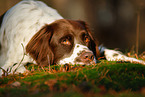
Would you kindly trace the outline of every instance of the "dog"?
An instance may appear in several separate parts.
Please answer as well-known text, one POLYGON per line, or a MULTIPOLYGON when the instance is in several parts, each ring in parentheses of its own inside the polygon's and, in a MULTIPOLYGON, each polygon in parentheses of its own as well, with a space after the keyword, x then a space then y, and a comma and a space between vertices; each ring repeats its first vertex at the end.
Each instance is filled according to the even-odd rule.
POLYGON ((92 37, 92 34, 88 27, 88 26, 84 21, 76 20, 70 20, 64 19, 61 15, 60 16, 56 10, 49 7, 47 5, 40 1, 25 1, 25 0, 20 2, 13 7, 9 10, 3 15, 1 16, 0 39, 0 61, 1 67, 5 70, 12 67, 13 66, 11 73, 17 68, 16 72, 21 73, 23 73, 27 70, 24 68, 24 64, 30 63, 34 63, 40 65, 59 64, 77 64, 88 65, 92 63, 96 63, 96 58, 98 57, 99 53, 98 44, 96 40, 92 37), (24 60, 21 62, 22 58, 24 60))
MULTIPOLYGON (((110 50, 104 47, 98 46, 98 41, 93 38, 92 33, 89 28, 86 22, 78 20, 69 20, 65 19, 54 9, 48 6, 44 3, 40 1, 27 0, 23 0, 14 6, 10 9, 4 14, 0 17, 0 67, 6 71, 11 71, 8 73, 13 73, 15 70, 15 73, 23 73, 27 71, 24 66, 24 65, 28 63, 32 63, 37 64, 43 66, 43 65, 47 66, 51 64, 60 64, 58 65, 67 64, 74 64, 89 65, 95 63, 96 63, 97 59, 100 55, 100 52, 104 52, 104 54, 107 60, 111 61, 122 60, 127 59, 126 62, 129 58, 115 50, 110 50)), ((0 74, 1 75, 2 75, 2 71, 1 69, 0 74)), ((141 63, 143 63, 142 60, 141 63)))

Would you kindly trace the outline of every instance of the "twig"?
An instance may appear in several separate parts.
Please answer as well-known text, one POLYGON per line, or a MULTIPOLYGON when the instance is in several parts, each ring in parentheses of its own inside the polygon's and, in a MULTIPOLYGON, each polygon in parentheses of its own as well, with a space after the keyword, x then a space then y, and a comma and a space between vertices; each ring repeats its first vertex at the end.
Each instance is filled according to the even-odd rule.
POLYGON ((139 32, 140 28, 139 30, 140 24, 140 11, 138 11, 137 14, 137 22, 136 35, 136 52, 138 56, 139 44, 139 32))
MULTIPOLYGON (((0 67, 0 69, 2 69, 4 73, 4 75, 6 75, 7 77, 8 73, 10 73, 12 69, 17 63, 14 63, 16 64, 12 64, 14 65, 9 68, 6 69, 8 70, 4 70, 4 69, 0 67), (9 71, 9 69, 10 69, 10 70, 9 71)), ((24 58, 25 54, 26 55, 25 52, 20 62, 17 67, 13 72, 13 74, 14 74, 22 62, 24 58)), ((23 48, 24 51, 24 46, 21 42, 21 44, 23 48)))
POLYGON ((15 73, 17 69, 18 69, 20 65, 23 61, 26 54, 25 53, 24 49, 24 45, 21 43, 24 53, 22 58, 16 69, 15 69, 13 73, 15 73))
POLYGON ((48 62, 49 68, 49 73, 53 72, 50 65, 49 55, 47 55, 48 62))
POLYGON ((1 68, 4 73, 4 75, 6 75, 7 76, 9 72, 0 67, 0 70, 1 68))

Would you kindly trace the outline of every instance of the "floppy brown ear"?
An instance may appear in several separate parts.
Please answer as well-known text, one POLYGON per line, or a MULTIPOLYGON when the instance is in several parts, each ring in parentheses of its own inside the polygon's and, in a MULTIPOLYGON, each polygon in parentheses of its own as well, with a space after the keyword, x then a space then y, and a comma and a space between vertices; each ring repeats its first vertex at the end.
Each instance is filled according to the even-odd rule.
POLYGON ((53 30, 51 26, 49 25, 45 25, 42 29, 35 34, 29 42, 26 47, 26 52, 36 61, 38 65, 45 65, 52 64, 54 59, 54 55, 49 45, 51 43, 49 43, 51 39, 53 32, 53 30))
POLYGON ((89 46, 89 49, 92 50, 96 57, 97 59, 100 55, 99 48, 98 49, 98 44, 99 44, 97 40, 93 38, 91 31, 89 28, 88 24, 86 22, 82 21, 76 21, 79 22, 82 26, 83 24, 84 29, 85 28, 89 35, 91 39, 89 46))

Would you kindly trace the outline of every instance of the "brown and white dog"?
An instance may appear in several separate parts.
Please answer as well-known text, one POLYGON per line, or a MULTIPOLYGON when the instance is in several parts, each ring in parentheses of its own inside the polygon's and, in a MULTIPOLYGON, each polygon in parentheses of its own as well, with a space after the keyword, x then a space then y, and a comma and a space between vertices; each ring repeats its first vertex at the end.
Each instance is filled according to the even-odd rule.
POLYGON ((96 62, 96 59, 99 53, 98 46, 97 42, 94 40, 88 27, 86 23, 82 21, 69 20, 63 19, 63 17, 58 14, 57 11, 49 7, 42 2, 40 1, 25 1, 25 0, 20 2, 9 10, 2 16, 1 15, 0 40, 0 64, 2 68, 6 70, 11 67, 14 65, 12 64, 18 64, 13 67, 12 72, 14 71, 19 63, 21 62, 20 66, 17 70, 17 72, 21 72, 22 73, 26 71, 25 67, 24 69, 24 64, 28 63, 28 62, 32 63, 36 63, 40 65, 57 64, 83 64, 88 65, 96 62), (26 54, 24 58, 23 57, 24 54, 26 54), (22 58, 24 59, 21 63, 22 58))
MULTIPOLYGON (((9 10, 3 15, 1 16, 0 21, 0 67, 1 67, 6 70, 12 67, 11 73, 17 68, 16 72, 21 73, 25 72, 26 70, 24 67, 25 64, 30 63, 35 63, 39 65, 60 64, 77 64, 88 65, 94 63, 96 63, 97 58, 99 54, 98 43, 94 39, 87 25, 84 21, 69 20, 63 19, 63 17, 58 14, 57 11, 47 6, 47 5, 40 1, 27 0, 23 0, 17 4, 9 10)), ((118 52, 113 50, 109 50, 103 47, 103 51, 105 51, 105 55, 108 60, 112 61, 117 60, 121 60, 118 58, 122 58, 122 56, 127 59, 126 56, 125 56, 118 52)), ((0 74, 1 75, 2 74, 2 70, 1 69, 0 74)))

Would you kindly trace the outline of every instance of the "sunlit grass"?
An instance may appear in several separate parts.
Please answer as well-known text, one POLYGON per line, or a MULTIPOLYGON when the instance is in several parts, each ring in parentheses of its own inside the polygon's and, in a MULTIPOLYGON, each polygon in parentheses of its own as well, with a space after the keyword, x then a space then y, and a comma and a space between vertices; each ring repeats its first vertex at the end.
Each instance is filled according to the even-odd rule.
POLYGON ((31 64, 26 68, 30 71, 29 74, 10 75, 2 78, 0 80, 0 95, 6 96, 8 92, 10 95, 7 96, 15 96, 15 94, 19 95, 19 96, 23 95, 28 96, 39 96, 45 97, 45 95, 52 96, 59 96, 68 97, 69 95, 81 97, 85 95, 91 96, 95 96, 100 95, 105 96, 105 95, 109 96, 118 95, 116 96, 126 95, 130 96, 131 95, 143 96, 141 95, 145 94, 143 91, 145 86, 145 65, 126 63, 110 62, 103 60, 100 61, 102 62, 88 66, 80 66, 78 65, 74 66, 70 65, 66 66, 61 66, 57 65, 55 66, 51 66, 50 70, 49 67, 45 67, 35 66, 31 64), (12 85, 17 81, 21 84, 17 86, 12 85))

